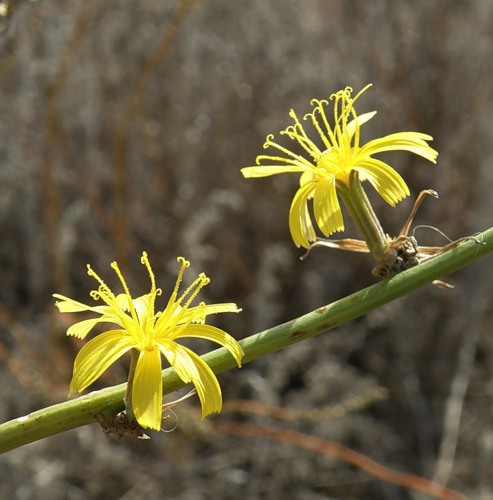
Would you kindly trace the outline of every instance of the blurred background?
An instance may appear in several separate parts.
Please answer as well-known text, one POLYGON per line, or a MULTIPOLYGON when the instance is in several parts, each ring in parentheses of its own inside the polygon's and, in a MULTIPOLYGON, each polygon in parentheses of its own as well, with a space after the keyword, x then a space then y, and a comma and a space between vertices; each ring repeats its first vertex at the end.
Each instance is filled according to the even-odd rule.
MULTIPOLYGON (((374 85, 358 102, 358 112, 378 110, 378 116, 364 129, 365 139, 408 129, 431 134, 440 153, 438 166, 403 152, 385 157, 405 178, 414 194, 393 210, 367 189, 387 233, 396 235, 421 189, 437 189, 441 199, 426 199, 415 223, 434 225, 453 239, 486 229, 493 223, 493 143, 492 110, 493 3, 489 0, 359 0, 141 1, 0 0, 0 419, 1 423, 66 399, 73 361, 81 344, 64 336, 75 316, 57 314, 51 294, 57 292, 86 302, 95 284, 85 273, 89 262, 111 287, 118 283, 108 264, 117 259, 135 295, 148 292, 148 275, 140 263, 141 251, 147 250, 165 297, 175 282, 178 254, 192 261, 188 279, 203 271, 213 279, 201 296, 208 302, 235 301, 244 309, 242 315, 222 315, 215 323, 239 339, 290 319, 374 283, 369 256, 316 248, 303 263, 290 237, 286 219, 298 176, 243 180, 239 168, 253 164, 267 134, 287 127, 291 106, 302 116, 313 97, 323 98, 350 84, 357 92, 370 81, 374 85)), ((373 477, 339 459, 269 439, 229 436, 224 425, 253 423, 264 428, 287 429, 347 446, 386 466, 436 480, 474 499, 493 499, 493 412, 492 261, 489 257, 447 278, 455 290, 427 287, 333 331, 219 376, 227 411, 201 423, 196 399, 177 406, 163 425, 174 432, 153 434, 150 441, 106 439, 97 424, 54 436, 0 456, 0 497, 22 499, 262 499, 411 499, 426 498, 373 477), (244 410, 245 400, 277 408, 276 415, 244 410)), ((94 384, 95 389, 126 381, 126 358, 94 384)), ((415 234, 421 245, 444 245, 442 236, 423 228, 415 234)), ((194 343, 203 353, 214 346, 194 343)), ((346 235, 357 237, 349 223, 346 235)))

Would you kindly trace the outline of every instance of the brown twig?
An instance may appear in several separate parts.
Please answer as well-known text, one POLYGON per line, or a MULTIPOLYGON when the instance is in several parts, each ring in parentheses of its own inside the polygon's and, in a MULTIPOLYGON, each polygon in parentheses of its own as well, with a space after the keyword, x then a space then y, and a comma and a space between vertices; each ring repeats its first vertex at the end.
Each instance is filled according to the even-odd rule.
POLYGON ((230 400, 225 402, 222 409, 222 413, 233 412, 237 412, 275 418, 287 421, 317 421, 322 419, 339 418, 351 412, 357 411, 367 407, 375 401, 387 398, 387 390, 380 387, 375 387, 360 394, 358 394, 338 404, 329 406, 322 408, 306 408, 296 409, 264 404, 256 401, 246 400, 230 400))
POLYGON ((233 422, 217 422, 214 428, 222 433, 234 436, 256 438, 265 438, 289 444, 337 458, 358 468, 370 475, 388 483, 390 483, 429 495, 431 497, 443 500, 466 500, 464 496, 445 487, 424 478, 411 474, 401 472, 391 469, 380 464, 362 454, 342 445, 295 431, 275 428, 253 424, 233 422))

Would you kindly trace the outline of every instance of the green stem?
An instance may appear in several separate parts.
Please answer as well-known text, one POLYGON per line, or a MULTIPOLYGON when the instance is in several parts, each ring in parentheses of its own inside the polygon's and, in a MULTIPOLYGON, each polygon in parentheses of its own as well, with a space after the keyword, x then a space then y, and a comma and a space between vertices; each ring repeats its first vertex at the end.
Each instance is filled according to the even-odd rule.
POLYGON ((350 185, 338 184, 338 191, 351 217, 357 226, 363 238, 366 242, 369 250, 373 257, 379 262, 384 261, 385 251, 388 247, 388 240, 362 186, 357 171, 352 171, 350 177, 350 185))
POLYGON ((135 372, 137 364, 140 354, 139 350, 134 348, 131 352, 131 359, 125 393, 124 400, 125 409, 129 423, 135 420, 132 403, 132 392, 135 372))
MULTIPOLYGON (((483 245, 470 240, 462 243, 446 252, 392 277, 293 320, 244 339, 240 342, 245 352, 244 363, 279 350, 301 341, 332 329, 413 291, 447 274, 458 270, 485 255, 493 251, 493 227, 476 237, 483 245)), ((122 384, 85 395, 75 399, 36 411, 30 414, 0 425, 0 454, 7 451, 42 438, 84 425, 95 423, 95 415, 101 414, 108 415, 116 414, 124 409, 124 397, 126 384, 122 384)), ((226 348, 221 348, 202 356, 216 374, 237 366, 234 360, 226 348)), ((173 369, 169 368, 163 371, 163 383, 168 394, 185 386, 173 369)))

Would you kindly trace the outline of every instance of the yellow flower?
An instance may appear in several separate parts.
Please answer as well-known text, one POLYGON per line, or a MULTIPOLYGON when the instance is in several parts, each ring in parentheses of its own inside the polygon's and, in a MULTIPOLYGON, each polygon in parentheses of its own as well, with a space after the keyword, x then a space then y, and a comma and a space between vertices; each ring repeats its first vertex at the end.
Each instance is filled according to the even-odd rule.
POLYGON ((396 150, 409 151, 435 163, 438 153, 428 145, 427 141, 433 140, 431 136, 416 132, 404 132, 396 133, 372 140, 364 145, 360 145, 360 127, 375 115, 376 111, 357 115, 354 105, 359 96, 372 85, 368 85, 352 98, 352 89, 348 87, 330 96, 334 103, 333 115, 335 124, 331 127, 325 109, 330 103, 326 100, 312 100, 313 111, 304 116, 304 120, 310 119, 322 143, 321 148, 309 137, 293 109, 289 115, 294 121, 294 125, 289 126, 281 133, 299 144, 306 154, 298 154, 276 143, 272 134, 268 135, 264 145, 265 149, 272 147, 281 152, 279 156, 259 155, 256 160, 257 166, 243 168, 242 172, 245 177, 263 177, 282 173, 301 172, 300 186, 292 202, 289 217, 289 224, 292 237, 296 245, 308 248, 310 243, 316 240, 315 232, 308 208, 308 200, 313 198, 313 208, 316 223, 325 236, 329 236, 335 232, 344 230, 343 218, 336 190, 349 188, 351 172, 356 171, 361 181, 368 180, 386 202, 393 206, 410 194, 408 187, 400 175, 386 163, 371 156, 377 153, 396 150))
POLYGON ((211 413, 220 411, 222 406, 221 390, 217 379, 209 366, 194 352, 175 341, 187 337, 194 337, 210 340, 228 348, 240 367, 243 350, 236 340, 219 328, 204 324, 208 314, 242 311, 233 303, 191 305, 199 291, 211 281, 203 273, 178 297, 178 291, 184 271, 191 264, 182 257, 177 258, 181 265, 173 292, 163 311, 155 312, 155 300, 162 292, 155 284, 155 278, 145 251, 141 259, 149 273, 152 288, 148 294, 133 299, 116 262, 111 264, 123 286, 124 292, 116 296, 97 274, 88 265, 88 274, 99 282, 99 288, 91 292, 92 299, 103 301, 105 305, 89 306, 58 294, 54 294, 59 312, 72 312, 91 311, 97 313, 100 317, 77 322, 68 329, 67 334, 83 339, 97 323, 114 323, 118 328, 101 333, 87 343, 79 352, 74 363, 73 375, 70 385, 70 394, 83 391, 97 379, 112 364, 125 353, 133 349, 137 350, 139 355, 135 370, 131 398, 133 414, 142 427, 160 430, 162 414, 162 399, 161 356, 162 354, 184 382, 194 384, 202 406, 202 418, 211 413))

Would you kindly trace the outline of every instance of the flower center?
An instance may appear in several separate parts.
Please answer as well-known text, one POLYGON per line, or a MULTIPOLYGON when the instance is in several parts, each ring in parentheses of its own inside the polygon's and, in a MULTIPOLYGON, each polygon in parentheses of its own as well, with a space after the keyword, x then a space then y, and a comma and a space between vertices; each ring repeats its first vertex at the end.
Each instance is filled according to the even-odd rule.
POLYGON ((346 169, 344 163, 341 158, 339 148, 333 147, 323 152, 317 162, 317 167, 324 170, 326 172, 335 176, 339 180, 345 184, 349 186, 349 173, 351 172, 346 169))

